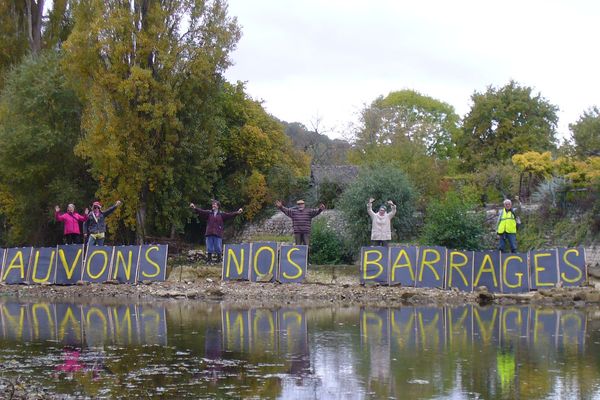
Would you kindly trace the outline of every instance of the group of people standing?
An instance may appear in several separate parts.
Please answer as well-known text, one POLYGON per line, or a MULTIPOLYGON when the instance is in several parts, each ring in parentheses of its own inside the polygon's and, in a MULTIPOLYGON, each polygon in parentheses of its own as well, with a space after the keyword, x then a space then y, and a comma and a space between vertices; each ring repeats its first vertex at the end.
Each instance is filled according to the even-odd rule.
MULTIPOLYGON (((66 212, 61 213, 59 205, 55 206, 55 220, 64 223, 64 243, 69 244, 80 243, 81 233, 78 223, 83 222, 83 230, 84 242, 89 245, 103 245, 106 231, 106 225, 105 218, 111 214, 123 203, 119 200, 111 207, 102 211, 102 205, 97 201, 92 204, 92 211, 86 208, 83 215, 76 212, 74 204, 69 204, 66 212)), ((237 216, 244 212, 241 208, 234 212, 224 212, 220 210, 220 201, 212 200, 210 210, 198 208, 194 203, 190 203, 190 208, 201 218, 207 221, 205 233, 207 256, 209 263, 222 261, 224 222, 237 216)), ((312 219, 321 213, 326 207, 321 203, 317 209, 306 208, 304 200, 298 200, 295 207, 291 208, 285 207, 281 201, 277 199, 275 206, 292 220, 294 239, 296 245, 309 245, 312 219)), ((373 245, 380 246, 386 246, 391 239, 392 220, 396 214, 397 208, 393 201, 389 200, 379 206, 376 213, 373 209, 375 199, 371 197, 367 203, 367 212, 372 221, 371 232, 371 240, 373 245)), ((500 213, 496 229, 499 239, 498 249, 503 252, 507 243, 513 253, 517 251, 516 232, 520 221, 512 206, 512 202, 508 199, 503 202, 504 207, 500 213)))
POLYGON ((103 210, 100 202, 96 201, 92 204, 92 210, 90 213, 89 208, 85 208, 84 215, 77 213, 74 204, 68 204, 66 212, 62 213, 58 205, 55 206, 55 221, 64 223, 64 228, 63 232, 65 244, 77 244, 81 243, 81 232, 79 223, 83 221, 83 233, 84 243, 89 245, 102 246, 104 243, 106 231, 106 223, 105 218, 114 212, 116 208, 122 204, 119 199, 115 204, 107 209, 103 210))

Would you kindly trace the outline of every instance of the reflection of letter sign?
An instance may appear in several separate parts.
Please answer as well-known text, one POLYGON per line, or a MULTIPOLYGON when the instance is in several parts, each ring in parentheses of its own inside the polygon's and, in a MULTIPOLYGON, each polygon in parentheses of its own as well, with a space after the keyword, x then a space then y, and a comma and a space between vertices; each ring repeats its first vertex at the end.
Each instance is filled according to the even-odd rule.
POLYGON ((399 247, 390 247, 390 284, 395 285, 399 284, 403 286, 413 287, 416 282, 417 258, 417 247, 413 246, 403 246, 399 247))
POLYGON ((278 276, 278 281, 282 283, 299 282, 303 282, 306 276, 307 266, 308 246, 302 245, 290 246, 292 245, 282 245, 280 251, 280 270, 278 276))
POLYGON ((562 281, 564 286, 580 286, 586 281, 587 273, 587 267, 585 261, 585 253, 583 247, 573 248, 568 249, 562 248, 558 249, 559 261, 560 281, 562 281))
POLYGON ((80 245, 66 245, 62 246, 58 246, 57 251, 58 253, 56 270, 55 283, 64 285, 73 284, 80 280, 82 275, 83 255, 83 251, 84 247, 80 245))
POLYGON ((500 251, 483 251, 481 252, 475 252, 474 257, 474 268, 473 277, 474 275, 473 285, 474 289, 481 286, 487 287, 488 291, 497 293, 501 292, 500 269, 500 251))
POLYGON ((119 246, 114 248, 113 264, 111 276, 111 279, 115 280, 121 283, 134 283, 137 275, 138 263, 141 247, 139 246, 119 246))
POLYGON ((277 256, 277 243, 252 243, 251 246, 250 280, 253 282, 273 282, 276 278, 278 257, 277 256))
POLYGON ((168 252, 168 245, 152 244, 154 245, 142 245, 140 253, 138 273, 137 281, 164 281, 166 277, 167 256, 168 252))
POLYGON ((444 288, 445 278, 446 254, 446 247, 421 247, 419 253, 418 261, 419 265, 418 272, 417 287, 444 288))
POLYGON ((25 283, 29 270, 29 262, 32 251, 32 247, 28 247, 24 248, 11 248, 7 249, 6 253, 0 281, 10 284, 18 284, 25 283))
POLYGON ((555 287, 558 282, 557 252, 554 248, 553 250, 544 250, 530 251, 529 255, 530 259, 531 289, 537 289, 551 287, 555 287))
POLYGON ((388 284, 389 282, 389 249, 386 247, 365 247, 361 248, 361 258, 360 281, 361 284, 371 283, 388 284))
POLYGON ((35 248, 33 252, 30 270, 30 276, 27 280, 35 284, 47 283, 46 284, 54 283, 56 262, 57 258, 57 249, 53 247, 54 248, 35 248))
POLYGON ((529 280, 528 271, 527 254, 521 254, 501 253, 501 266, 502 288, 502 293, 518 293, 527 292, 529 289, 529 280))
POLYGON ((86 258, 84 272, 83 270, 82 280, 88 282, 104 282, 108 280, 110 275, 110 269, 112 261, 113 247, 105 246, 89 246, 88 249, 86 258))
POLYGON ((245 243, 243 244, 226 244, 224 248, 223 268, 222 275, 223 280, 249 280, 250 250, 250 244, 245 243))
POLYGON ((457 288, 462 291, 472 291, 473 273, 473 262, 474 256, 472 251, 465 251, 449 250, 448 253, 447 278, 447 288, 457 288))

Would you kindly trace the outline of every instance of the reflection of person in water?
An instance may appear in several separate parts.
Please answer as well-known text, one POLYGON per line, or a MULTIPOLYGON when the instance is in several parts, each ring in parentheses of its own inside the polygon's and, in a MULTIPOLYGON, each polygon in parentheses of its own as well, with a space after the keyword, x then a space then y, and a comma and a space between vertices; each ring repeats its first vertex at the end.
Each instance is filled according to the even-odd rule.
POLYGON ((502 389, 505 394, 508 388, 509 389, 514 379, 515 379, 516 367, 515 357, 512 349, 504 349, 498 351, 497 356, 497 370, 500 380, 502 389))
POLYGON ((103 360, 105 355, 101 353, 97 356, 93 356, 92 362, 87 365, 82 357, 82 349, 71 346, 67 346, 63 349, 62 358, 63 363, 55 367, 55 372, 54 376, 56 377, 60 374, 66 374, 67 379, 73 379, 76 373, 80 373, 91 372, 93 381, 100 378, 100 372, 106 371, 104 372, 112 373, 104 364, 103 360))
POLYGON ((69 379, 72 379, 75 373, 82 371, 85 367, 80 359, 81 351, 80 349, 68 346, 63 349, 62 359, 63 363, 55 367, 56 373, 66 373, 69 379))

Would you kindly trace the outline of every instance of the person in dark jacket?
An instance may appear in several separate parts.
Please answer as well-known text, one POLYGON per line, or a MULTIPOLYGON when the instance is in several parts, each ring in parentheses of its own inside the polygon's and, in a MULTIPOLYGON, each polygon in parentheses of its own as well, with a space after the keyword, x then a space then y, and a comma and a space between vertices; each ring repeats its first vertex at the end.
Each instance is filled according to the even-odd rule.
POLYGON ((288 208, 284 207, 281 201, 277 200, 275 205, 286 215, 292 219, 294 237, 296 245, 309 245, 310 240, 311 220, 322 212, 325 208, 325 204, 320 204, 318 209, 306 209, 304 200, 297 200, 297 208, 288 208))
POLYGON ((244 209, 240 208, 238 211, 226 213, 219 210, 220 206, 220 202, 216 200, 212 200, 211 205, 211 210, 204 210, 196 207, 194 203, 190 203, 190 208, 202 218, 207 220, 205 235, 208 262, 213 263, 213 254, 216 254, 216 263, 220 263, 222 260, 222 241, 224 226, 224 221, 232 218, 242 213, 244 209))
POLYGON ((84 224, 84 236, 89 236, 88 245, 102 246, 104 244, 106 229, 106 225, 105 218, 114 212, 116 208, 122 204, 122 203, 119 199, 113 206, 103 211, 101 210, 102 204, 97 201, 92 204, 92 211, 88 214, 87 219, 84 224))

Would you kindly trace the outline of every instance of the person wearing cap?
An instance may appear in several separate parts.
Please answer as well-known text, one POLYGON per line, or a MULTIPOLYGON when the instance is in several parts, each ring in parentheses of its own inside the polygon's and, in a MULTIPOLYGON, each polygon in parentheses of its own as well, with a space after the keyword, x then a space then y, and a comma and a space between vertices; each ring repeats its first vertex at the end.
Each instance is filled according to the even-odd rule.
POLYGON ((105 210, 101 210, 102 204, 96 200, 92 206, 92 210, 88 215, 86 222, 84 224, 84 235, 90 236, 87 242, 88 245, 101 246, 104 244, 106 229, 106 225, 105 218, 114 212, 116 208, 122 204, 122 203, 119 199, 113 206, 105 210))
POLYGON ((68 204, 67 208, 67 212, 60 214, 60 208, 57 204, 55 207, 55 221, 64 223, 64 234, 63 238, 64 244, 75 244, 80 243, 81 232, 79 225, 80 222, 85 222, 89 211, 87 207, 84 211, 84 215, 81 215, 75 211, 75 204, 68 204))
POLYGON ((296 245, 309 245, 310 240, 311 220, 318 215, 325 209, 325 205, 321 203, 317 209, 306 209, 304 200, 297 200, 297 208, 286 208, 280 200, 277 200, 275 205, 279 209, 292 220, 294 237, 296 245))
POLYGON ((202 218, 207 220, 205 235, 208 264, 213 263, 213 254, 216 254, 216 263, 220 263, 222 260, 222 240, 224 229, 224 221, 232 218, 242 213, 244 209, 240 208, 235 212, 223 212, 219 210, 220 206, 220 202, 217 200, 212 200, 211 205, 211 210, 204 210, 196 207, 194 203, 190 203, 190 208, 202 218))
POLYGON ((498 249, 503 252, 505 251, 506 243, 509 244, 511 253, 517 253, 517 242, 516 237, 517 227, 520 223, 520 219, 515 215, 515 211, 512 207, 512 201, 506 198, 503 203, 504 207, 499 214, 496 231, 499 239, 498 249))
POLYGON ((380 206, 376 214, 373 210, 373 206, 374 198, 369 198, 367 205, 367 211, 372 220, 371 240, 375 246, 387 246, 387 244, 391 239, 391 221, 396 213, 396 205, 390 200, 380 206), (390 206, 391 208, 391 212, 387 212, 386 204, 390 206))

